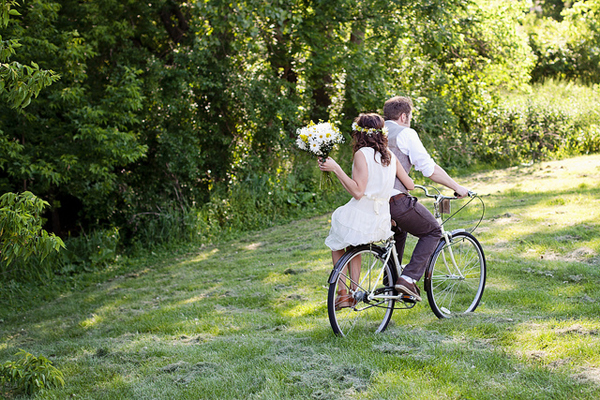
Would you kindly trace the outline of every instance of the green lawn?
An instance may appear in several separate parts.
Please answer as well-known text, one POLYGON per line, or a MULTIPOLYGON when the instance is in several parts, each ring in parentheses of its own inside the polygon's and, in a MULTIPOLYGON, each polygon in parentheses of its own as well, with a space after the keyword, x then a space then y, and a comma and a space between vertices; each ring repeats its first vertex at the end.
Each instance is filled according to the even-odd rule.
MULTIPOLYGON (((396 399, 400 398, 511 399, 600 399, 600 156, 588 156, 470 175, 459 180, 483 196, 487 215, 475 233, 485 249, 488 265, 488 280, 482 303, 474 314, 449 320, 437 320, 425 301, 408 311, 397 311, 384 334, 339 338, 333 335, 327 318, 326 299, 331 254, 323 243, 329 227, 329 214, 245 235, 238 240, 199 248, 186 247, 167 254, 149 254, 146 258, 122 262, 101 273, 78 277, 70 290, 59 291, 51 301, 20 302, 36 306, 4 307, 0 310, 0 361, 12 360, 19 348, 49 358, 65 375, 66 386, 38 394, 37 398, 136 399, 396 399)), ((469 213, 457 226, 475 218, 469 213)))

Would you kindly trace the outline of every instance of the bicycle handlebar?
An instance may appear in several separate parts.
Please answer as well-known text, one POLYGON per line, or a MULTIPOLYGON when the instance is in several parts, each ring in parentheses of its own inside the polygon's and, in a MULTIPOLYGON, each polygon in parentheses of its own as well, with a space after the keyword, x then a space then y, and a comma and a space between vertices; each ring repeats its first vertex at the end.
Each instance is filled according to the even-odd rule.
MULTIPOLYGON (((415 188, 418 188, 424 191, 426 197, 434 198, 439 199, 458 199, 458 195, 455 191, 453 196, 446 196, 442 195, 440 191, 437 188, 433 187, 431 188, 435 189, 438 193, 439 194, 430 194, 427 187, 420 185, 415 185, 415 188)), ((476 197, 477 193, 472 191, 468 191, 468 197, 476 197)))

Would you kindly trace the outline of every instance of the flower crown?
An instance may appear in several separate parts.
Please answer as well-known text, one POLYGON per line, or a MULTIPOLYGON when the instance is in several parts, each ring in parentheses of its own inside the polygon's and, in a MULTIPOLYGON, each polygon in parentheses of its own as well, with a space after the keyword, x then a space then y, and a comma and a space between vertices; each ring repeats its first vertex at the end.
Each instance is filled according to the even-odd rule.
POLYGON ((388 130, 385 126, 380 129, 374 128, 367 128, 359 126, 356 122, 352 122, 352 130, 365 133, 368 136, 379 133, 385 136, 387 136, 388 132, 388 130))

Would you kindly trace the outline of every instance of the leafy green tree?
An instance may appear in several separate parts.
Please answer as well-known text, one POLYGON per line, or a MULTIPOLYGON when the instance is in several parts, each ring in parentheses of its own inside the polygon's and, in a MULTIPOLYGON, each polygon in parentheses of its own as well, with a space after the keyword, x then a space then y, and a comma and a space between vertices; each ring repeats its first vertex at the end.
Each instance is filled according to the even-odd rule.
POLYGON ((48 198, 53 210, 50 219, 55 232, 101 225, 115 225, 127 228, 124 237, 141 232, 154 219, 166 218, 176 212, 184 230, 189 209, 206 207, 223 228, 232 220, 224 210, 233 198, 249 203, 235 206, 246 213, 260 213, 260 209, 294 210, 313 201, 313 176, 302 169, 309 160, 294 150, 295 129, 311 120, 333 119, 346 128, 359 112, 380 110, 385 99, 396 94, 407 94, 416 99, 419 129, 439 148, 438 161, 446 163, 468 154, 477 138, 472 135, 482 115, 494 103, 493 89, 527 81, 528 50, 514 30, 514 16, 522 10, 502 2, 390 1, 261 0, 234 1, 214 0, 192 3, 174 0, 79 2, 72 0, 30 0, 5 31, 25 45, 14 53, 22 63, 33 59, 41 68, 56 70, 62 79, 43 92, 22 113, 0 108, 2 140, 12 145, 0 154, 0 184, 11 190, 32 190, 48 198))
MULTIPOLYGON (((124 64, 112 69, 111 74, 96 76, 91 81, 89 76, 97 70, 87 63, 97 63, 101 71, 106 62, 96 49, 101 40, 86 42, 70 24, 72 15, 62 18, 60 3, 42 0, 33 0, 19 9, 20 18, 6 27, 7 34, 18 38, 22 46, 15 49, 15 57, 26 63, 34 60, 40 67, 60 72, 61 80, 45 91, 26 110, 16 113, 1 109, 2 119, 3 143, 13 143, 11 151, 1 153, 2 178, 9 187, 32 191, 46 195, 55 211, 64 198, 74 198, 81 203, 92 218, 105 218, 113 212, 115 205, 114 194, 117 190, 120 167, 143 157, 146 147, 137 142, 139 123, 136 113, 141 107, 141 100, 139 72, 124 64)), ((61 231, 57 215, 52 217, 56 233, 61 231)))
MULTIPOLYGON (((48 234, 41 226, 41 214, 44 208, 48 203, 38 198, 30 192, 25 192, 21 194, 6 193, 0 197, 0 281, 5 281, 12 278, 30 275, 36 268, 22 268, 34 254, 44 260, 52 251, 58 251, 64 244, 61 239, 52 234, 48 234)), ((41 89, 48 86, 59 78, 52 70, 41 70, 35 62, 31 61, 31 66, 23 65, 17 62, 8 62, 10 58, 21 45, 17 39, 3 40, 0 36, 0 95, 10 108, 19 110, 26 107, 30 104, 32 97, 37 97, 41 89)), ((12 8, 18 4, 16 1, 9 1, 1 0, 0 5, 0 27, 6 28, 10 21, 10 16, 19 16, 19 12, 12 8)), ((17 143, 7 141, 0 131, 0 153, 8 154, 14 156, 21 150, 17 143)), ((0 168, 4 160, 0 158, 0 168)))
MULTIPOLYGON (((11 57, 15 54, 16 49, 22 46, 17 39, 4 40, 0 35, 0 94, 11 108, 25 108, 31 101, 32 97, 37 97, 41 89, 48 86, 59 79, 59 76, 51 70, 41 70, 37 64, 32 61, 30 65, 23 65, 15 61, 9 62, 11 57)), ((10 16, 19 16, 21 15, 14 7, 18 5, 18 1, 8 0, 0 0, 0 28, 6 28, 9 24, 10 20, 10 16)))
POLYGON ((600 12, 600 2, 597 0, 575 1, 571 7, 564 7, 560 14, 560 18, 541 17, 534 13, 529 15, 525 23, 529 36, 530 43, 537 60, 535 67, 532 72, 532 82, 540 82, 546 79, 558 79, 582 82, 586 84, 600 83, 600 24, 598 20, 600 12))

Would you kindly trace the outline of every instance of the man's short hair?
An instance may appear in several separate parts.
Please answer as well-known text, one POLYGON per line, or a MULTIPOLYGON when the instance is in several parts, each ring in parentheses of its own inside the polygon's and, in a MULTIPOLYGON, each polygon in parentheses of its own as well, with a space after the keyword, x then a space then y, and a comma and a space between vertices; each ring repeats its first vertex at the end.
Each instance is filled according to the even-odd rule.
POLYGON ((387 120, 395 120, 399 119, 402 114, 410 115, 413 108, 412 100, 410 98, 402 96, 396 96, 386 101, 383 108, 384 118, 387 120))

